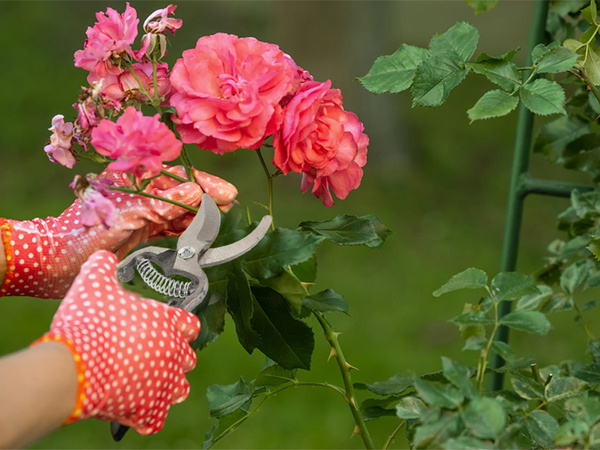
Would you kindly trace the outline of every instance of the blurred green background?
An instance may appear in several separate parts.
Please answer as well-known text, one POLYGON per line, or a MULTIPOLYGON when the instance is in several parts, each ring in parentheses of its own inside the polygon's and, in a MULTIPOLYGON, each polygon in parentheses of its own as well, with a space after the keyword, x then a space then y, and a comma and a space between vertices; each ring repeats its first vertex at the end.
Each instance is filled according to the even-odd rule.
MULTIPOLYGON (((275 217, 278 225, 294 228, 301 220, 323 220, 341 214, 375 214, 394 231, 382 249, 345 248, 323 245, 319 252, 320 278, 315 291, 331 287, 344 295, 350 304, 350 316, 331 315, 349 362, 358 368, 353 381, 368 382, 387 379, 396 373, 411 374, 439 370, 441 354, 472 364, 475 355, 460 352, 462 345, 457 329, 446 321, 461 311, 463 303, 478 298, 455 295, 434 299, 431 293, 452 275, 472 265, 493 274, 498 272, 516 116, 470 124, 465 113, 490 86, 483 78, 473 75, 450 95, 448 103, 437 109, 411 109, 409 94, 371 96, 353 78, 366 74, 377 56, 394 52, 402 42, 425 47, 434 33, 442 33, 460 19, 475 25, 482 33, 478 50, 496 56, 518 47, 525 49, 534 1, 501 1, 494 10, 476 16, 463 0, 446 1, 181 1, 175 14, 185 22, 174 38, 167 59, 171 63, 200 36, 224 31, 277 44, 320 82, 331 78, 333 86, 342 90, 345 108, 356 113, 370 135, 369 157, 361 187, 329 210, 316 198, 300 192, 300 178, 293 175, 276 180, 275 217)), ((0 81, 4 111, 0 129, 0 216, 22 219, 60 214, 74 199, 67 185, 76 174, 95 169, 82 163, 72 170, 50 163, 43 151, 52 116, 59 113, 71 120, 79 87, 85 84, 85 71, 72 66, 74 52, 83 47, 86 28, 95 22, 94 13, 110 6, 122 13, 125 2, 24 1, 3 3, 0 15, 0 81)), ((215 422, 208 416, 205 394, 208 385, 234 383, 241 375, 251 381, 264 363, 261 354, 248 355, 237 342, 231 320, 220 339, 198 354, 198 368, 188 376, 193 389, 187 402, 172 408, 164 429, 156 436, 142 437, 130 432, 120 444, 112 441, 107 424, 92 420, 66 426, 35 444, 33 448, 198 448, 215 422)), ((287 391, 267 402, 256 416, 219 444, 218 448, 361 448, 361 440, 352 436, 353 424, 345 404, 328 390, 300 388, 287 391)), ((59 302, 24 298, 5 298, 0 301, 0 355, 21 349, 46 331, 59 302)), ((518 268, 527 274, 540 266, 548 243, 557 236, 555 218, 569 203, 562 199, 529 198, 526 205, 518 268)), ((252 201, 266 202, 266 184, 256 157, 250 152, 219 156, 191 149, 197 167, 232 181, 240 189, 239 202, 261 214, 252 201)), ((557 316, 551 335, 538 339, 514 333, 513 342, 522 356, 538 357, 540 366, 584 352, 585 336, 572 328, 572 316, 557 316)), ((340 383, 335 363, 327 362, 328 350, 316 323, 312 322, 317 341, 312 371, 299 373, 299 379, 340 383)), ((392 418, 369 424, 378 446, 397 425, 392 418)), ((535 176, 564 176, 539 157, 532 158, 535 176)), ((148 14, 168 3, 132 1, 142 23, 148 14)), ((522 50, 515 59, 522 64, 526 53, 522 50)), ((392 447, 406 446, 400 437, 392 447)))

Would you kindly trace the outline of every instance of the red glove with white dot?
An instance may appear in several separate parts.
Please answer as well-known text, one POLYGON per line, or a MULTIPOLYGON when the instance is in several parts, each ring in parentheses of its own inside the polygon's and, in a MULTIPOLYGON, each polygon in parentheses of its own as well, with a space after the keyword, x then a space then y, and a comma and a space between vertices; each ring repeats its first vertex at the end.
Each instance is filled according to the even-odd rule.
POLYGON ((56 340, 67 346, 74 356, 78 374, 78 396, 75 408, 67 423, 91 417, 118 422, 131 427, 141 434, 154 434, 162 428, 170 405, 181 402, 187 398, 190 388, 184 374, 195 368, 196 355, 188 343, 197 338, 201 324, 195 315, 153 300, 143 298, 122 288, 115 276, 117 259, 111 252, 102 250, 93 254, 84 265, 54 316, 49 332, 32 344, 56 340))
MULTIPOLYGON (((28 221, 0 219, 0 230, 6 254, 7 270, 4 281, 0 286, 0 296, 29 296, 43 298, 62 298, 83 264, 94 251, 104 249, 113 252, 121 259, 135 246, 152 238, 180 234, 193 219, 193 214, 186 209, 163 201, 116 191, 110 191, 108 198, 116 208, 117 216, 115 224, 108 229, 102 224, 90 227, 82 225, 81 200, 77 200, 59 217, 38 218, 28 221)), ((197 183, 188 182, 182 183, 166 176, 159 177, 151 181, 146 191, 164 197, 198 208, 204 191, 208 193, 223 210, 230 208, 237 194, 236 188, 231 184, 217 177, 198 171, 194 171, 197 183)), ((124 173, 105 170, 100 177, 111 180, 114 186, 127 186, 132 184, 124 173)), ((164 167, 167 171, 185 178, 185 171, 182 166, 164 167)))

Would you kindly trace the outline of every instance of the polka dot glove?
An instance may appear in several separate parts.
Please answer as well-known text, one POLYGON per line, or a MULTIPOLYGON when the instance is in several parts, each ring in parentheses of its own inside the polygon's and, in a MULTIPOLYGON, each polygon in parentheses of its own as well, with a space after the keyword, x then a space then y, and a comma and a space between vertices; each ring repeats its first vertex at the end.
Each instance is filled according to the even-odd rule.
MULTIPOLYGON (((94 251, 104 249, 115 253, 120 260, 135 246, 152 238, 181 234, 194 217, 187 209, 163 201, 116 191, 109 191, 108 198, 116 208, 117 216, 115 224, 109 228, 101 224, 89 227, 82 225, 81 204, 79 198, 59 216, 23 221, 0 219, 0 229, 6 254, 7 270, 4 281, 0 287, 0 296, 29 296, 43 298, 62 298, 82 265, 94 251)), ((235 187, 228 182, 200 171, 195 171, 196 183, 183 183, 166 176, 155 178, 147 188, 147 192, 174 200, 198 208, 204 191, 210 195, 223 210, 230 208, 237 194, 235 187)), ((115 187, 130 185, 129 179, 123 172, 105 171, 100 176, 111 181, 115 187)), ((182 166, 164 168, 179 176, 186 176, 182 166)))
POLYGON ((184 374, 195 368, 196 355, 188 343, 196 338, 200 329, 199 318, 187 312, 124 290, 115 278, 117 259, 113 253, 103 250, 93 254, 84 265, 55 314, 49 332, 31 345, 55 340, 66 345, 74 356, 78 371, 79 388, 76 406, 66 423, 92 417, 118 422, 131 427, 141 434, 155 434, 162 428, 170 405, 182 402, 188 396, 190 388, 184 374))

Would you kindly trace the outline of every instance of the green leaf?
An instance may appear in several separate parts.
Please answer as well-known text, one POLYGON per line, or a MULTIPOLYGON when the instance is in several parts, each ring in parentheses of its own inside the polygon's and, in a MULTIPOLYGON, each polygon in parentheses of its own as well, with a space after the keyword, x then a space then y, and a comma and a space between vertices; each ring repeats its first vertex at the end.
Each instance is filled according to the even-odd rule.
POLYGON ((600 55, 597 50, 588 49, 590 50, 587 53, 587 58, 584 64, 584 69, 586 74, 590 80, 594 85, 600 85, 600 55))
POLYGON ((473 326, 489 324, 494 322, 493 319, 487 317, 485 312, 481 311, 474 311, 470 312, 464 313, 451 319, 450 322, 456 325, 461 326, 473 326))
POLYGON ((401 399, 396 405, 396 414, 398 418, 403 419, 418 419, 422 417, 424 412, 427 408, 427 407, 420 398, 408 396, 401 399))
POLYGON ((543 54, 535 66, 534 73, 551 73, 564 72, 570 70, 574 65, 579 57, 579 55, 565 47, 561 46, 552 48, 543 54))
POLYGON ((430 41, 429 48, 433 56, 443 55, 462 62, 468 62, 476 49, 479 38, 479 33, 475 27, 465 22, 458 22, 443 34, 436 34, 430 41))
POLYGON ((538 311, 515 311, 507 314, 500 319, 499 323, 512 329, 523 331, 534 334, 543 335, 547 334, 551 330, 551 325, 550 323, 544 314, 538 311))
POLYGON ((562 44, 557 40, 546 45, 546 44, 541 43, 535 46, 531 53, 531 56, 533 64, 538 64, 542 57, 553 49, 558 47, 562 44))
POLYGON ((568 266, 564 269, 560 279, 560 285, 563 290, 572 295, 578 287, 582 286, 585 281, 591 272, 595 271, 595 266, 594 262, 588 259, 584 259, 582 260, 578 260, 568 266))
POLYGON ((442 364, 444 377, 464 394, 466 398, 470 399, 477 396, 477 391, 471 382, 471 378, 473 371, 446 357, 442 357, 442 364))
POLYGON ((348 305, 344 297, 333 290, 329 289, 312 295, 306 296, 303 300, 303 306, 311 311, 324 312, 339 312, 348 313, 348 305))
POLYGON ((292 271, 300 281, 307 283, 315 283, 317 276, 317 259, 315 254, 313 257, 302 263, 297 264, 291 267, 292 271))
POLYGON ((511 346, 504 342, 497 340, 493 340, 492 347, 498 354, 501 357, 506 361, 511 361, 515 359, 515 353, 511 346))
POLYGON ((490 287, 497 300, 504 301, 509 301, 516 300, 526 295, 539 294, 539 290, 536 285, 535 280, 533 277, 516 272, 502 272, 495 276, 492 281, 490 287))
POLYGON ((330 220, 319 222, 312 221, 302 222, 298 228, 304 231, 309 231, 325 238, 334 243, 341 245, 366 245, 370 247, 380 247, 391 232, 377 217, 370 215, 359 217, 351 215, 343 215, 330 220))
POLYGON ((269 233, 251 250, 243 257, 243 262, 245 270, 253 277, 259 279, 267 279, 278 275, 282 273, 284 267, 291 266, 302 263, 312 258, 319 244, 325 238, 311 233, 303 233, 299 231, 281 228, 277 228, 273 232, 269 233))
POLYGON ((515 109, 519 102, 519 98, 503 90, 493 90, 485 93, 477 102, 474 106, 467 111, 467 115, 471 121, 479 120, 503 116, 509 113, 515 109))
POLYGON ((592 25, 597 25, 597 20, 596 22, 597 14, 597 9, 596 5, 595 0, 591 0, 589 6, 581 10, 582 17, 589 23, 592 25))
POLYGON ((444 411, 438 417, 432 420, 428 420, 424 423, 416 428, 413 438, 413 442, 414 448, 441 448, 443 443, 454 437, 458 436, 463 427, 462 426, 459 413, 455 412, 444 411))
POLYGON ((452 89, 462 82, 468 73, 468 69, 465 67, 463 62, 451 58, 445 55, 437 55, 429 58, 425 60, 418 66, 411 90, 413 101, 412 106, 423 106, 436 107, 444 103, 452 89))
POLYGON ((494 398, 480 397, 472 400, 462 412, 462 417, 465 424, 473 436, 483 439, 495 439, 503 429, 506 423, 506 414, 500 402, 494 398))
POLYGON ((596 363, 592 363, 587 365, 583 368, 575 372, 574 376, 590 384, 596 384, 600 383, 600 364, 596 363))
POLYGON ((227 288, 228 292, 227 305, 228 310, 234 321, 239 342, 250 355, 260 343, 261 337, 252 326, 252 319, 256 302, 255 298, 250 289, 249 283, 246 276, 239 267, 240 262, 234 261, 227 288))
POLYGON ((544 391, 542 385, 531 378, 526 377, 518 373, 513 372, 511 375, 511 384, 516 393, 521 397, 527 400, 542 399, 544 398, 544 391))
POLYGON ((539 308, 551 298, 553 294, 552 288, 546 285, 538 285, 537 287, 540 293, 536 293, 524 296, 517 301, 515 309, 517 311, 528 311, 535 310, 539 308))
POLYGON ((483 450, 490 449, 494 448, 489 442, 480 440, 473 437, 467 436, 461 436, 449 439, 443 443, 441 448, 445 450, 483 450))
POLYGON ((554 376, 545 387, 545 395, 548 402, 557 401, 578 395, 588 388, 587 383, 581 379, 569 376, 566 377, 554 376))
POLYGON ((407 389, 412 386, 413 380, 411 377, 405 376, 400 374, 396 374, 387 380, 373 383, 374 384, 355 383, 354 387, 358 389, 367 389, 375 394, 384 396, 389 395, 398 395, 403 393, 407 389))
POLYGON ((564 405, 566 410, 568 410, 573 418, 579 419, 590 425, 600 421, 600 403, 597 398, 587 397, 588 398, 580 397, 575 397, 567 400, 564 405))
POLYGON ((568 155, 566 155, 567 145, 590 133, 590 127, 589 122, 580 120, 578 118, 569 116, 561 116, 549 122, 544 124, 540 129, 536 136, 533 149, 534 152, 543 154, 550 162, 559 163, 563 162, 568 155))
MULTIPOLYGON (((205 307, 200 308, 196 313, 201 323, 201 329, 197 339, 191 344, 195 350, 200 350, 216 340, 223 331, 224 327, 225 315, 227 309, 225 301, 211 302, 211 298, 209 295, 206 300, 207 304, 205 307)), ((221 284, 224 286, 228 283, 225 279, 221 284)))
POLYGON ((430 52, 426 49, 404 44, 392 55, 381 56, 376 59, 373 65, 367 74, 359 80, 365 89, 374 94, 380 94, 385 92, 396 93, 403 91, 409 88, 412 83, 413 77, 418 66, 423 60, 430 56, 430 52))
POLYGON ((314 347, 314 335, 310 327, 303 322, 292 317, 288 308, 287 303, 278 293, 269 288, 253 287, 252 292, 256 300, 251 321, 252 328, 261 338, 257 346, 258 349, 282 367, 289 370, 297 368, 310 370, 311 358, 314 347))
POLYGON ((573 444, 573 448, 578 446, 575 444, 585 444, 587 440, 586 438, 589 432, 589 425, 582 421, 578 420, 573 420, 562 424, 555 434, 554 439, 555 446, 564 447, 573 444))
POLYGON ((467 0, 467 4, 472 7, 475 13, 478 14, 478 13, 487 11, 495 7, 498 2, 498 0, 467 0))
POLYGON ((304 298, 308 293, 307 286, 298 279, 289 267, 283 269, 280 275, 267 279, 261 280, 261 284, 278 292, 284 298, 287 300, 295 315, 300 316, 304 298))
POLYGON ((398 400, 398 397, 392 396, 391 397, 374 399, 367 399, 361 403, 361 409, 364 420, 373 420, 381 417, 396 416, 395 404, 398 400))
POLYGON ((476 289, 484 287, 487 285, 487 274, 482 270, 474 268, 469 268, 464 271, 454 276, 440 288, 433 292, 434 297, 438 297, 446 293, 464 289, 476 289))
POLYGON ((565 97, 565 93, 563 89, 558 83, 544 79, 538 79, 522 87, 520 92, 521 98, 526 107, 534 113, 542 116, 552 114, 567 114, 564 107, 565 97))
POLYGON ((425 380, 421 378, 416 378, 414 381, 414 388, 423 400, 430 405, 450 409, 455 409, 464 402, 464 396, 460 390, 451 385, 425 380))
POLYGON ((507 60, 497 58, 480 60, 481 54, 477 61, 469 64, 468 66, 476 73, 484 75, 492 82, 498 85, 504 90, 510 93, 519 87, 522 81, 522 75, 515 64, 507 60))
POLYGON ((552 416, 545 411, 539 410, 535 410, 526 416, 524 422, 531 438, 535 440, 535 442, 543 448, 554 448, 554 436, 559 428, 558 421, 552 416))
POLYGON ((251 404, 252 398, 252 389, 242 376, 236 383, 229 385, 212 385, 207 388, 207 396, 208 406, 211 417, 221 417, 230 414, 239 409, 247 412, 251 404))

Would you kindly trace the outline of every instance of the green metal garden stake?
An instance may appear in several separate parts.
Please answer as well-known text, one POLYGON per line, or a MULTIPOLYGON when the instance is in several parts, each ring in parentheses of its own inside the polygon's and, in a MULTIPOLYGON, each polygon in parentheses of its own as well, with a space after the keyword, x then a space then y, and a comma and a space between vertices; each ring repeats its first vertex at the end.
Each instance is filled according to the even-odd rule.
MULTIPOLYGON (((529 169, 529 157, 531 146, 534 115, 521 103, 519 111, 512 166, 508 204, 501 259, 501 272, 510 272, 516 270, 521 224, 525 197, 531 193, 563 197, 569 197, 574 189, 585 191, 591 190, 591 186, 549 180, 535 179, 530 176, 529 169)), ((529 38, 527 62, 528 67, 532 66, 531 53, 534 47, 545 40, 545 27, 548 14, 549 0, 537 0, 529 38)), ((501 390, 503 383, 503 373, 493 373, 489 381, 489 389, 494 390, 501 390)), ((494 339, 507 343, 509 332, 508 327, 500 326, 494 339)), ((511 302, 504 301, 499 304, 499 318, 509 313, 511 308, 511 302)), ((495 370, 503 365, 504 361, 498 354, 494 354, 491 363, 490 367, 495 370)), ((523 75, 526 79, 529 74, 523 75)))

